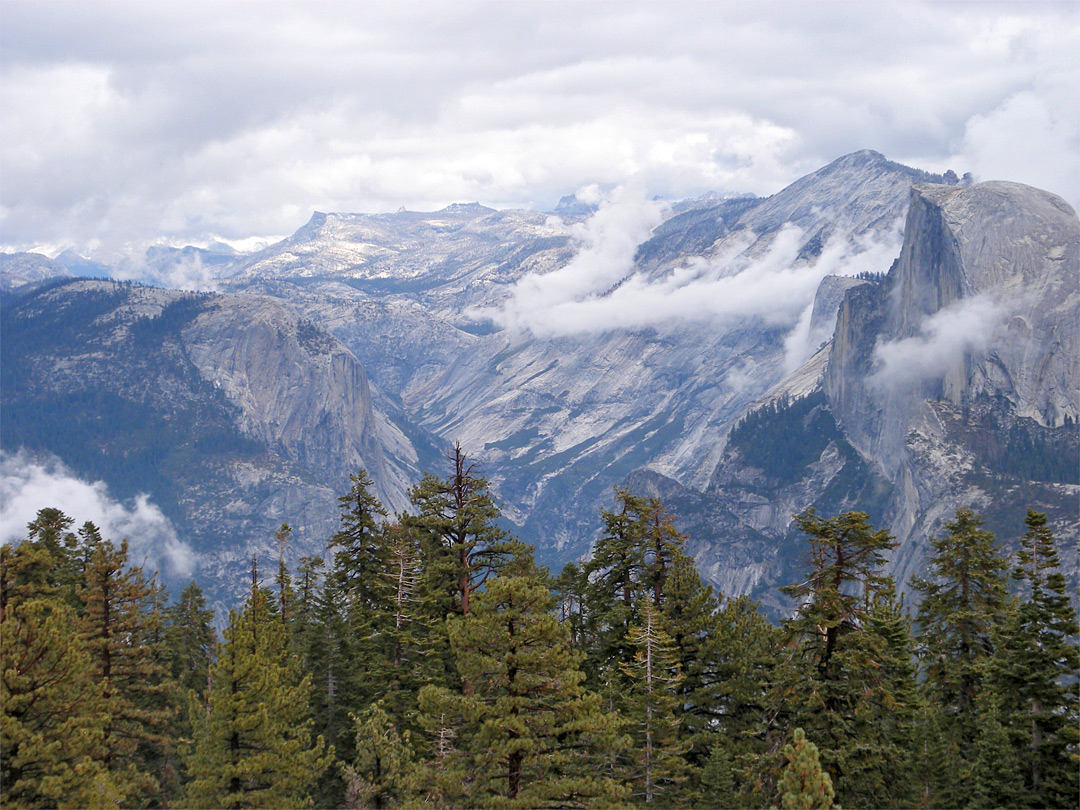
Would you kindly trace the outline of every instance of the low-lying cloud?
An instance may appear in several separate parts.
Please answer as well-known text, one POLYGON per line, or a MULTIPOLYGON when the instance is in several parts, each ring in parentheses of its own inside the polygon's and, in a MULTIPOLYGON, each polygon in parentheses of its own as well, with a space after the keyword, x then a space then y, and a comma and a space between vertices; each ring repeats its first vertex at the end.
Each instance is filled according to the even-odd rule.
POLYGON ((1006 313, 1003 306, 987 296, 977 296, 956 302, 927 317, 920 328, 920 334, 894 341, 879 343, 875 348, 875 370, 868 380, 871 385, 886 390, 900 390, 927 380, 939 379, 963 360, 966 355, 983 351, 989 346, 1006 313))
POLYGON ((870 147, 919 168, 1046 185, 1076 203, 1078 33, 1075 2, 979 3, 766 3, 544 2, 266 3, 197 3, 162 0, 151 3, 5 3, 0 52, 5 111, 0 122, 3 240, 14 251, 45 245, 70 246, 111 264, 114 251, 166 237, 174 244, 292 232, 315 211, 436 210, 453 201, 548 210, 567 191, 594 182, 613 186, 641 177, 653 193, 673 200, 712 190, 769 194, 843 154, 870 147))
MULTIPOLYGON (((659 206, 625 194, 604 204, 579 230, 580 251, 569 264, 552 272, 527 276, 513 286, 510 298, 499 308, 476 310, 470 315, 488 318, 504 328, 548 338, 630 329, 661 328, 667 325, 700 322, 720 324, 760 317, 767 325, 784 328, 795 326, 812 302, 821 279, 828 275, 852 275, 861 271, 886 269, 899 250, 901 237, 899 226, 879 236, 854 239, 843 236, 830 240, 813 262, 798 259, 805 238, 801 229, 790 224, 781 228, 761 255, 747 255, 756 235, 749 233, 734 239, 713 258, 693 257, 660 278, 647 276, 634 266, 635 251, 659 218, 659 206)), ((788 341, 789 361, 797 366, 815 347, 807 346, 808 333, 788 341)))
POLYGON ((99 528, 103 537, 118 543, 124 539, 129 540, 131 564, 143 566, 148 572, 159 570, 170 576, 180 578, 190 577, 196 565, 196 554, 187 543, 179 539, 171 523, 144 493, 125 504, 111 497, 104 482, 89 482, 79 479, 57 459, 39 460, 21 452, 0 454, 0 543, 17 542, 26 537, 26 527, 42 508, 57 508, 75 520, 73 530, 89 520, 99 528))

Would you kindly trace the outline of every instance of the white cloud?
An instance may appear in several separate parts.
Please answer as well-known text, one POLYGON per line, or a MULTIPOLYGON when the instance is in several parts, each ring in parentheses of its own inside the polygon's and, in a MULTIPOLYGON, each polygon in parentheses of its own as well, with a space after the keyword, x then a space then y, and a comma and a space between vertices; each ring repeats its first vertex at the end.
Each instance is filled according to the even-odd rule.
POLYGON ((819 282, 827 275, 853 275, 861 271, 886 269, 900 250, 900 228, 887 229, 879 238, 867 236, 854 240, 842 236, 829 241, 813 263, 798 258, 805 234, 789 223, 776 234, 763 255, 747 255, 755 235, 746 234, 729 242, 716 257, 694 257, 662 278, 652 278, 635 269, 633 257, 659 215, 657 205, 625 194, 603 206, 577 232, 583 247, 571 262, 556 271, 528 275, 513 286, 510 297, 497 309, 481 309, 468 313, 475 318, 488 318, 507 329, 527 331, 542 338, 602 332, 617 329, 643 329, 690 322, 722 323, 759 317, 772 326, 796 328, 785 344, 786 360, 796 368, 811 351, 808 314, 804 330, 799 330, 800 315, 811 305, 819 282))
POLYGON ((0 172, 5 180, 0 220, 8 247, 100 242, 98 258, 166 236, 172 243, 199 242, 212 232, 231 239, 292 232, 313 211, 432 210, 457 200, 549 209, 566 192, 595 182, 606 187, 636 182, 669 200, 714 189, 768 194, 842 154, 865 148, 932 170, 974 171, 985 178, 1064 186, 1075 176, 1080 29, 1074 0, 1012 4, 909 2, 618 3, 336 2, 294 4, 178 2, 6 2, 0 44, 4 113, 0 120, 0 172))
POLYGON ((963 360, 966 355, 983 351, 990 345, 997 327, 1003 322, 1005 310, 1001 304, 986 296, 976 296, 957 301, 929 316, 922 324, 918 335, 889 342, 880 343, 874 348, 875 371, 868 379, 868 384, 887 390, 904 390, 923 381, 941 378, 963 360))
POLYGON ((22 452, 0 454, 0 543, 16 542, 26 537, 26 527, 41 508, 57 508, 75 520, 75 528, 90 520, 101 530, 102 536, 118 543, 124 539, 129 540, 131 564, 142 565, 150 572, 158 570, 175 577, 190 577, 198 559, 190 546, 178 537, 170 522, 144 493, 125 504, 112 499, 104 482, 89 482, 79 479, 57 460, 36 460, 22 452))
POLYGON ((1012 96, 992 112, 974 116, 967 124, 963 141, 963 151, 975 176, 980 179, 1023 178, 1026 183, 1059 194, 1076 209, 1080 211, 1080 163, 1075 159, 1080 153, 1080 131, 1077 126, 1079 93, 1074 82, 1071 93, 1072 103, 1054 104, 1030 91, 1025 91, 1012 96))

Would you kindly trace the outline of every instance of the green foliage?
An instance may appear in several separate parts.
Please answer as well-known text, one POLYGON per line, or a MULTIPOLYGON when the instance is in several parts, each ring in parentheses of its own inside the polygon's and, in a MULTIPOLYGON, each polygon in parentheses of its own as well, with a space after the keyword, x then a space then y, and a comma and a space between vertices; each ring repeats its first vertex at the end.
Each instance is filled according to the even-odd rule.
POLYGON ((334 556, 334 565, 331 576, 336 577, 342 596, 364 609, 369 609, 377 602, 376 588, 380 581, 377 573, 384 567, 386 553, 379 536, 377 520, 388 513, 370 490, 374 483, 364 469, 350 476, 351 486, 349 493, 338 499, 341 507, 341 529, 330 539, 330 547, 338 550, 334 556))
POLYGON ((1021 584, 1023 597, 993 635, 994 650, 986 678, 997 699, 994 709, 1000 709, 1000 722, 1013 729, 1017 760, 1023 770, 1022 783, 1028 800, 1022 806, 1067 807, 1080 791, 1077 762, 1080 745, 1080 688, 1077 681, 1080 665, 1077 640, 1080 635, 1076 612, 1068 595, 1054 541, 1045 516, 1029 509, 1026 518, 1027 530, 1012 577, 1021 584))
POLYGON ((729 436, 729 446, 740 449, 748 464, 759 468, 767 475, 783 483, 793 483, 799 477, 806 466, 818 460, 830 442, 843 442, 843 438, 827 408, 824 394, 819 392, 799 399, 785 399, 772 402, 746 415, 732 430, 729 436))
POLYGON ((123 794, 114 783, 99 751, 110 716, 101 685, 91 677, 89 654, 82 639, 74 610, 54 600, 30 598, 8 604, 0 615, 0 802, 5 807, 119 807, 123 794))
POLYGON ((834 792, 830 777, 820 766, 817 746, 806 739, 805 734, 801 728, 796 728, 793 734, 793 742, 784 747, 783 753, 787 761, 780 780, 781 805, 786 810, 829 810, 833 805, 834 792))
POLYGON ((699 799, 698 806, 706 808, 735 808, 737 804, 733 766, 727 747, 722 742, 716 742, 711 747, 709 756, 705 763, 700 775, 699 799))
POLYGON ((345 802, 347 806, 377 810, 399 806, 409 794, 414 763, 408 733, 401 734, 395 726, 393 718, 386 712, 380 700, 365 709, 360 716, 354 717, 355 739, 355 757, 352 764, 342 764, 342 772, 346 782, 345 802))
MULTIPOLYGON (((174 710, 170 698, 177 686, 168 676, 161 614, 154 609, 155 588, 144 577, 140 568, 128 568, 128 547, 126 539, 117 547, 109 541, 97 539, 85 573, 85 585, 78 593, 85 606, 86 641, 90 654, 90 676, 100 685, 109 717, 101 744, 103 759, 114 782, 129 799, 148 800, 162 792, 160 765, 167 743, 167 729, 174 710)), ((88 536, 97 538, 97 531, 91 526, 88 536)))
POLYGON ((1013 575, 1023 600, 1010 600, 993 538, 968 509, 957 513, 917 588, 923 595, 917 657, 908 617, 880 568, 893 540, 858 511, 821 519, 811 510, 795 519, 809 541, 807 577, 782 590, 797 601, 796 613, 778 629, 745 597, 722 600, 700 578, 661 502, 616 489, 616 509, 601 513, 605 531, 591 559, 551 580, 527 547, 504 535, 486 485, 455 448, 453 474, 416 489, 419 515, 387 522, 364 473, 352 478, 330 575, 322 579, 322 558, 304 557, 293 574, 283 564, 290 531, 282 526, 276 594, 256 587, 215 646, 211 612, 194 582, 168 607, 161 587, 129 564, 127 550, 53 508, 39 511, 23 544, 0 547, 0 800, 5 806, 400 807, 828 806, 834 800, 851 807, 1072 807, 1077 790, 1078 696, 1077 621, 1045 516, 1031 511, 1013 575), (175 718, 179 682, 187 693, 187 714, 175 718))
POLYGON ((688 766, 683 756, 690 747, 689 741, 683 742, 679 736, 678 699, 682 677, 678 665, 674 641, 664 627, 663 613, 647 598, 642 601, 639 620, 629 628, 628 643, 634 654, 631 662, 622 664, 625 680, 625 690, 619 703, 627 722, 626 729, 634 743, 625 755, 625 777, 632 787, 634 797, 640 805, 671 804, 688 776, 688 766))
MULTIPOLYGON (((553 614, 554 601, 544 574, 519 555, 513 570, 490 580, 467 615, 449 618, 449 636, 463 682, 472 684, 473 690, 461 696, 426 686, 422 693, 436 747, 429 793, 448 782, 439 782, 440 773, 468 773, 470 778, 462 786, 466 805, 487 807, 610 806, 626 793, 605 771, 622 746, 618 720, 602 711, 599 698, 583 689, 579 654, 571 649, 568 636, 553 614), (450 749, 452 738, 460 748, 450 749)), ((441 788, 442 801, 455 801, 441 788)))
POLYGON ((255 587, 242 612, 232 613, 214 664, 205 704, 192 695, 188 709, 194 733, 193 744, 183 752, 190 776, 185 795, 186 805, 195 808, 311 808, 310 787, 331 762, 333 751, 327 749, 321 736, 312 742, 307 716, 311 677, 301 674, 298 659, 289 652, 284 626, 273 614, 269 594, 255 587))
MULTIPOLYGON (((867 514, 852 511, 830 519, 819 519, 812 510, 795 518, 810 542, 808 577, 803 582, 780 589, 801 601, 794 617, 785 622, 790 654, 776 673, 770 702, 781 724, 771 734, 785 726, 809 728, 821 746, 821 758, 835 785, 842 804, 885 806, 896 798, 891 793, 897 754, 908 740, 911 709, 908 698, 914 689, 914 671, 905 655, 902 638, 895 638, 897 616, 892 601, 892 581, 880 573, 885 553, 895 545, 888 533, 871 528, 867 514)), ((768 760, 762 760, 763 783, 773 780, 768 760)))
POLYGON ((923 597, 917 615, 919 633, 917 649, 923 667, 925 692, 932 708, 938 713, 938 725, 956 751, 958 766, 947 784, 934 789, 934 801, 951 806, 965 806, 971 797, 971 767, 974 757, 977 717, 974 708, 994 646, 992 637, 994 629, 1006 616, 1009 604, 1004 575, 1007 563, 999 554, 993 535, 981 528, 982 520, 969 509, 959 509, 954 520, 945 524, 947 535, 930 540, 935 551, 929 565, 930 577, 912 579, 912 585, 923 597))
POLYGON ((453 613, 467 616, 475 592, 517 553, 523 551, 521 544, 513 541, 499 525, 500 513, 491 496, 487 481, 477 474, 476 466, 470 462, 458 443, 448 456, 453 470, 447 478, 440 479, 428 474, 409 494, 417 515, 408 519, 408 525, 416 530, 420 538, 425 558, 425 588, 430 596, 437 616, 453 613))

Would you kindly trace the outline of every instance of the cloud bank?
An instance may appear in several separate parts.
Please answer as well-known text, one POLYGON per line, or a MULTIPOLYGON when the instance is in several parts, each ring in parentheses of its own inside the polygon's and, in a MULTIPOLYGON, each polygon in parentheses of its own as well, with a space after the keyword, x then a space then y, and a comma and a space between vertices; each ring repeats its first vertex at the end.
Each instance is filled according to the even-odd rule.
POLYGON ((178 538, 170 522, 144 493, 125 505, 111 497, 105 484, 101 481, 90 483, 76 477, 61 463, 54 459, 43 462, 20 453, 0 453, 0 543, 17 542, 26 537, 26 527, 43 507, 57 508, 75 520, 73 530, 89 520, 99 528, 103 537, 117 543, 124 539, 129 540, 131 564, 142 565, 149 573, 158 570, 171 577, 186 578, 193 574, 197 556, 189 545, 178 538))
POLYGON ((895 341, 879 343, 874 350, 875 371, 868 379, 869 384, 885 390, 904 390, 927 380, 939 379, 963 360, 966 355, 983 351, 990 345, 996 329, 1004 320, 1005 308, 999 303, 984 295, 957 301, 928 317, 921 326, 921 334, 895 341))
POLYGON ((700 2, 546 3, 434 2, 213 3, 203 0, 65 2, 6 0, 0 33, 2 238, 8 249, 70 245, 102 260, 165 237, 172 245, 293 232, 315 211, 434 210, 454 201, 548 210, 568 191, 593 183, 609 186, 639 183, 651 195, 674 199, 712 190, 769 194, 843 154, 870 147, 909 165, 1040 185, 1079 203, 1080 107, 1080 7, 1073 0, 1015 3, 700 2))
POLYGON ((651 277, 635 269, 635 252, 659 218, 660 207, 622 189, 575 231, 582 248, 568 265, 549 273, 528 275, 513 286, 509 297, 498 309, 477 309, 467 314, 475 318, 487 318, 507 329, 546 338, 605 332, 616 329, 660 328, 675 323, 708 322, 716 325, 757 318, 774 327, 794 328, 785 345, 786 363, 795 368, 817 347, 809 345, 809 310, 819 283, 827 275, 853 275, 861 271, 886 269, 902 245, 899 226, 886 231, 878 238, 836 238, 829 241, 813 263, 797 258, 805 236, 799 228, 789 223, 778 232, 762 256, 747 255, 756 235, 748 233, 711 258, 694 257, 661 278, 651 277))

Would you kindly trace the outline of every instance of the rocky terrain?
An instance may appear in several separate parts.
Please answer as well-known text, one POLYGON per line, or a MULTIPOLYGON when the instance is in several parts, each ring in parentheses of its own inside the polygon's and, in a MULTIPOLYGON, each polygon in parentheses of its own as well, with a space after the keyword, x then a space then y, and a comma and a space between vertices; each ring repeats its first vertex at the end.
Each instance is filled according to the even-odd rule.
POLYGON ((319 554, 337 527, 337 497, 347 490, 349 474, 365 466, 376 480, 377 495, 393 510, 407 506, 406 485, 421 475, 418 450, 434 456, 432 446, 408 439, 394 417, 373 405, 366 375, 354 356, 336 339, 277 300, 260 296, 193 294, 113 282, 78 280, 47 285, 32 293, 4 300, 2 345, 3 447, 56 455, 87 480, 104 480, 119 498, 148 492, 200 554, 201 573, 215 596, 229 603, 230 583, 240 582, 254 550, 277 556, 272 534, 284 521, 293 525, 295 554, 319 554))
MULTIPOLYGON (((147 463, 146 486, 178 493, 190 485, 219 506, 173 508, 228 518, 229 541, 200 539, 199 546, 218 550, 207 576, 223 577, 222 556, 265 543, 282 519, 304 527, 295 553, 311 553, 331 532, 337 517, 332 492, 358 465, 369 469, 387 505, 399 510, 422 470, 441 473, 441 452, 458 440, 488 475, 511 527, 555 566, 588 551, 614 484, 627 482, 668 499, 688 533, 701 571, 725 593, 766 595, 797 572, 799 540, 791 533, 791 514, 814 504, 823 511, 862 507, 904 541, 893 567, 902 579, 919 567, 925 540, 958 505, 975 504, 1011 539, 1028 504, 1050 508, 1060 532, 1077 534, 1075 464, 1025 467, 1014 462, 1020 445, 1076 461, 1077 379, 1077 219, 1054 195, 1003 182, 977 185, 904 167, 868 151, 837 160, 769 198, 710 196, 673 205, 617 197, 598 208, 567 198, 555 212, 497 211, 470 203, 431 213, 317 214, 290 238, 257 253, 157 251, 154 267, 197 259, 223 292, 211 297, 126 287, 111 324, 152 307, 135 299, 183 300, 186 321, 137 346, 151 357, 177 357, 223 426, 246 444, 226 463, 202 465, 225 483, 203 484, 147 463)), ((40 387, 51 376, 92 379, 105 356, 116 368, 138 363, 135 343, 97 337, 111 347, 103 354, 72 345, 39 349, 40 387)), ((103 291, 81 282, 29 295, 5 296, 5 331, 33 330, 63 300, 103 291)), ((2 267, 8 290, 57 268, 9 256, 2 267)), ((5 370, 4 411, 32 400, 5 370)), ((55 453, 87 474, 61 442, 40 440, 33 449, 55 453)), ((33 432, 4 427, 3 447, 20 447, 33 432)), ((150 391, 176 386, 158 373, 150 391)), ((128 396, 121 374, 113 394, 128 396)))

